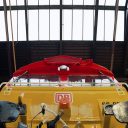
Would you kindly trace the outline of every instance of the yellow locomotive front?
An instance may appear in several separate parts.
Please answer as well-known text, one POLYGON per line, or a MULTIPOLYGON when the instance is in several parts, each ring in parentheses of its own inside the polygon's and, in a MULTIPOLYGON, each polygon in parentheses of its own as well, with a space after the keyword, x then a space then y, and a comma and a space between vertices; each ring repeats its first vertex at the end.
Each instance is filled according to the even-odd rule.
MULTIPOLYGON (((127 128, 128 116, 128 103, 127 101, 128 97, 127 88, 127 84, 117 82, 113 76, 109 75, 109 71, 107 76, 106 73, 102 68, 96 73, 97 69, 93 64, 94 71, 90 62, 86 65, 81 62, 81 65, 72 63, 74 65, 71 65, 71 61, 67 65, 66 63, 62 64, 62 58, 60 63, 55 66, 48 64, 49 68, 48 67, 47 67, 50 73, 45 73, 45 76, 43 73, 40 75, 33 72, 29 69, 29 65, 27 70, 22 72, 19 70, 15 73, 13 78, 8 82, 2 83, 0 89, 0 128, 127 128), (85 66, 87 66, 86 69, 87 72, 83 71, 83 67, 85 70, 85 66), (89 70, 89 66, 91 66, 91 70, 89 70), (78 71, 78 66, 81 66, 78 71), (54 69, 52 71, 48 68, 54 69), (15 75, 20 72, 21 74, 15 75), (73 71, 71 70, 73 66, 73 71)), ((36 71, 41 71, 37 69, 36 71)), ((34 66, 35 69, 35 63, 34 66)))

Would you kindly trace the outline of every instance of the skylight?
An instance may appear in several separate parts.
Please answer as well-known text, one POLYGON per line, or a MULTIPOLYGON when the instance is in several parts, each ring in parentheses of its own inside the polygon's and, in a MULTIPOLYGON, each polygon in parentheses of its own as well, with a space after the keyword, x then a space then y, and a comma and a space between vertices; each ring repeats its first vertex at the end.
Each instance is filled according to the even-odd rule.
MULTIPOLYGON (((28 0, 28 6, 33 5, 27 10, 28 20, 28 39, 31 40, 60 40, 60 30, 61 20, 62 20, 62 40, 89 40, 93 41, 94 28, 95 22, 95 6, 96 0, 62 0, 63 7, 62 10, 62 19, 60 20, 60 0, 28 0), (42 5, 46 5, 44 9, 42 6, 38 8, 37 4, 42 5), (65 6, 67 5, 80 5, 78 6, 65 6), (49 9, 50 5, 52 5, 53 9, 49 9), (83 10, 83 5, 86 5, 83 10), (33 8, 35 4, 36 8, 33 8)), ((104 41, 112 41, 113 39, 114 20, 115 16, 115 9, 111 10, 100 8, 101 6, 105 6, 110 7, 115 5, 116 0, 99 0, 98 14, 97 33, 97 40, 104 41)), ((13 8, 12 13, 12 20, 13 28, 14 40, 17 41, 25 41, 26 39, 26 26, 25 11, 23 7, 24 3, 24 0, 11 0, 11 5, 14 6, 18 5, 18 6, 22 5, 22 9, 16 8, 18 7, 13 8)), ((124 11, 120 9, 118 15, 116 41, 123 41, 124 39, 124 11)), ((4 12, 3 8, 1 8, 0 13, 0 36, 0 41, 5 41, 6 39, 4 12)), ((11 29, 10 17, 10 13, 8 9, 7 17, 8 15, 8 24, 9 36, 9 40, 12 40, 11 29)), ((125 6, 126 0, 119 0, 119 6, 125 6)), ((4 5, 2 0, 0 2, 0 7, 4 5)), ((9 5, 9 0, 6 0, 8 7, 9 5)))

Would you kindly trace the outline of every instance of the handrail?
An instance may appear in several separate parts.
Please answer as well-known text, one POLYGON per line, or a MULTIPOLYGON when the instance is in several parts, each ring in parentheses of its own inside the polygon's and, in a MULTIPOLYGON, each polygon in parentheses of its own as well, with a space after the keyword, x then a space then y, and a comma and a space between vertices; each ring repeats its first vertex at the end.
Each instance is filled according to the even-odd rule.
POLYGON ((109 86, 117 85, 115 86, 126 85, 124 86, 128 87, 128 84, 124 82, 114 83, 97 83, 93 82, 89 83, 90 82, 84 83, 80 82, 74 83, 76 82, 69 82, 65 83, 61 82, 63 83, 59 82, 2 82, 0 85, 0 89, 3 85, 8 86, 26 86, 24 85, 28 86, 35 85, 42 86, 40 85, 49 86, 55 85, 58 86, 75 86, 73 85, 77 86, 75 85, 82 86, 87 86, 85 85, 89 86, 93 86, 95 83, 95 86, 103 86, 106 85, 104 86, 111 85, 109 86))

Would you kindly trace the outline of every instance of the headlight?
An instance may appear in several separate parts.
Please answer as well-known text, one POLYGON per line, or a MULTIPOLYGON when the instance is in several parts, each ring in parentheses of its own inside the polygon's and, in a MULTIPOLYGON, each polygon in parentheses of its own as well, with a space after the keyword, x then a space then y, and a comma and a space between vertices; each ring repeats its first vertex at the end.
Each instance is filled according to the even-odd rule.
POLYGON ((122 123, 128 123, 128 101, 124 101, 126 102, 121 102, 114 105, 108 104, 109 105, 104 105, 103 110, 104 108, 104 113, 107 115, 114 115, 117 120, 122 123))
POLYGON ((128 123, 128 101, 124 102, 121 102, 117 104, 114 105, 112 109, 115 117, 118 121, 124 123, 128 123))

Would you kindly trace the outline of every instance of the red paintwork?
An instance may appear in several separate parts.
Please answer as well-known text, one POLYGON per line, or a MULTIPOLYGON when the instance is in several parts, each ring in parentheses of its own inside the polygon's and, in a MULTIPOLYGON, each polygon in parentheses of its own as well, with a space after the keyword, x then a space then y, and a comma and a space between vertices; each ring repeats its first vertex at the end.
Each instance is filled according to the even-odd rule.
POLYGON ((108 76, 112 78, 114 78, 114 76, 112 72, 106 68, 93 62, 91 59, 83 60, 81 59, 83 58, 78 58, 71 56, 59 55, 61 56, 56 56, 48 58, 45 59, 37 62, 32 63, 28 65, 24 66, 20 68, 15 72, 14 72, 13 76, 17 76, 21 75, 25 72, 28 71, 28 74, 33 75, 58 75, 63 77, 63 78, 69 75, 103 75, 101 74, 108 76), (64 70, 58 71, 58 67, 62 65, 65 65, 69 67, 69 71, 62 71, 64 70))

